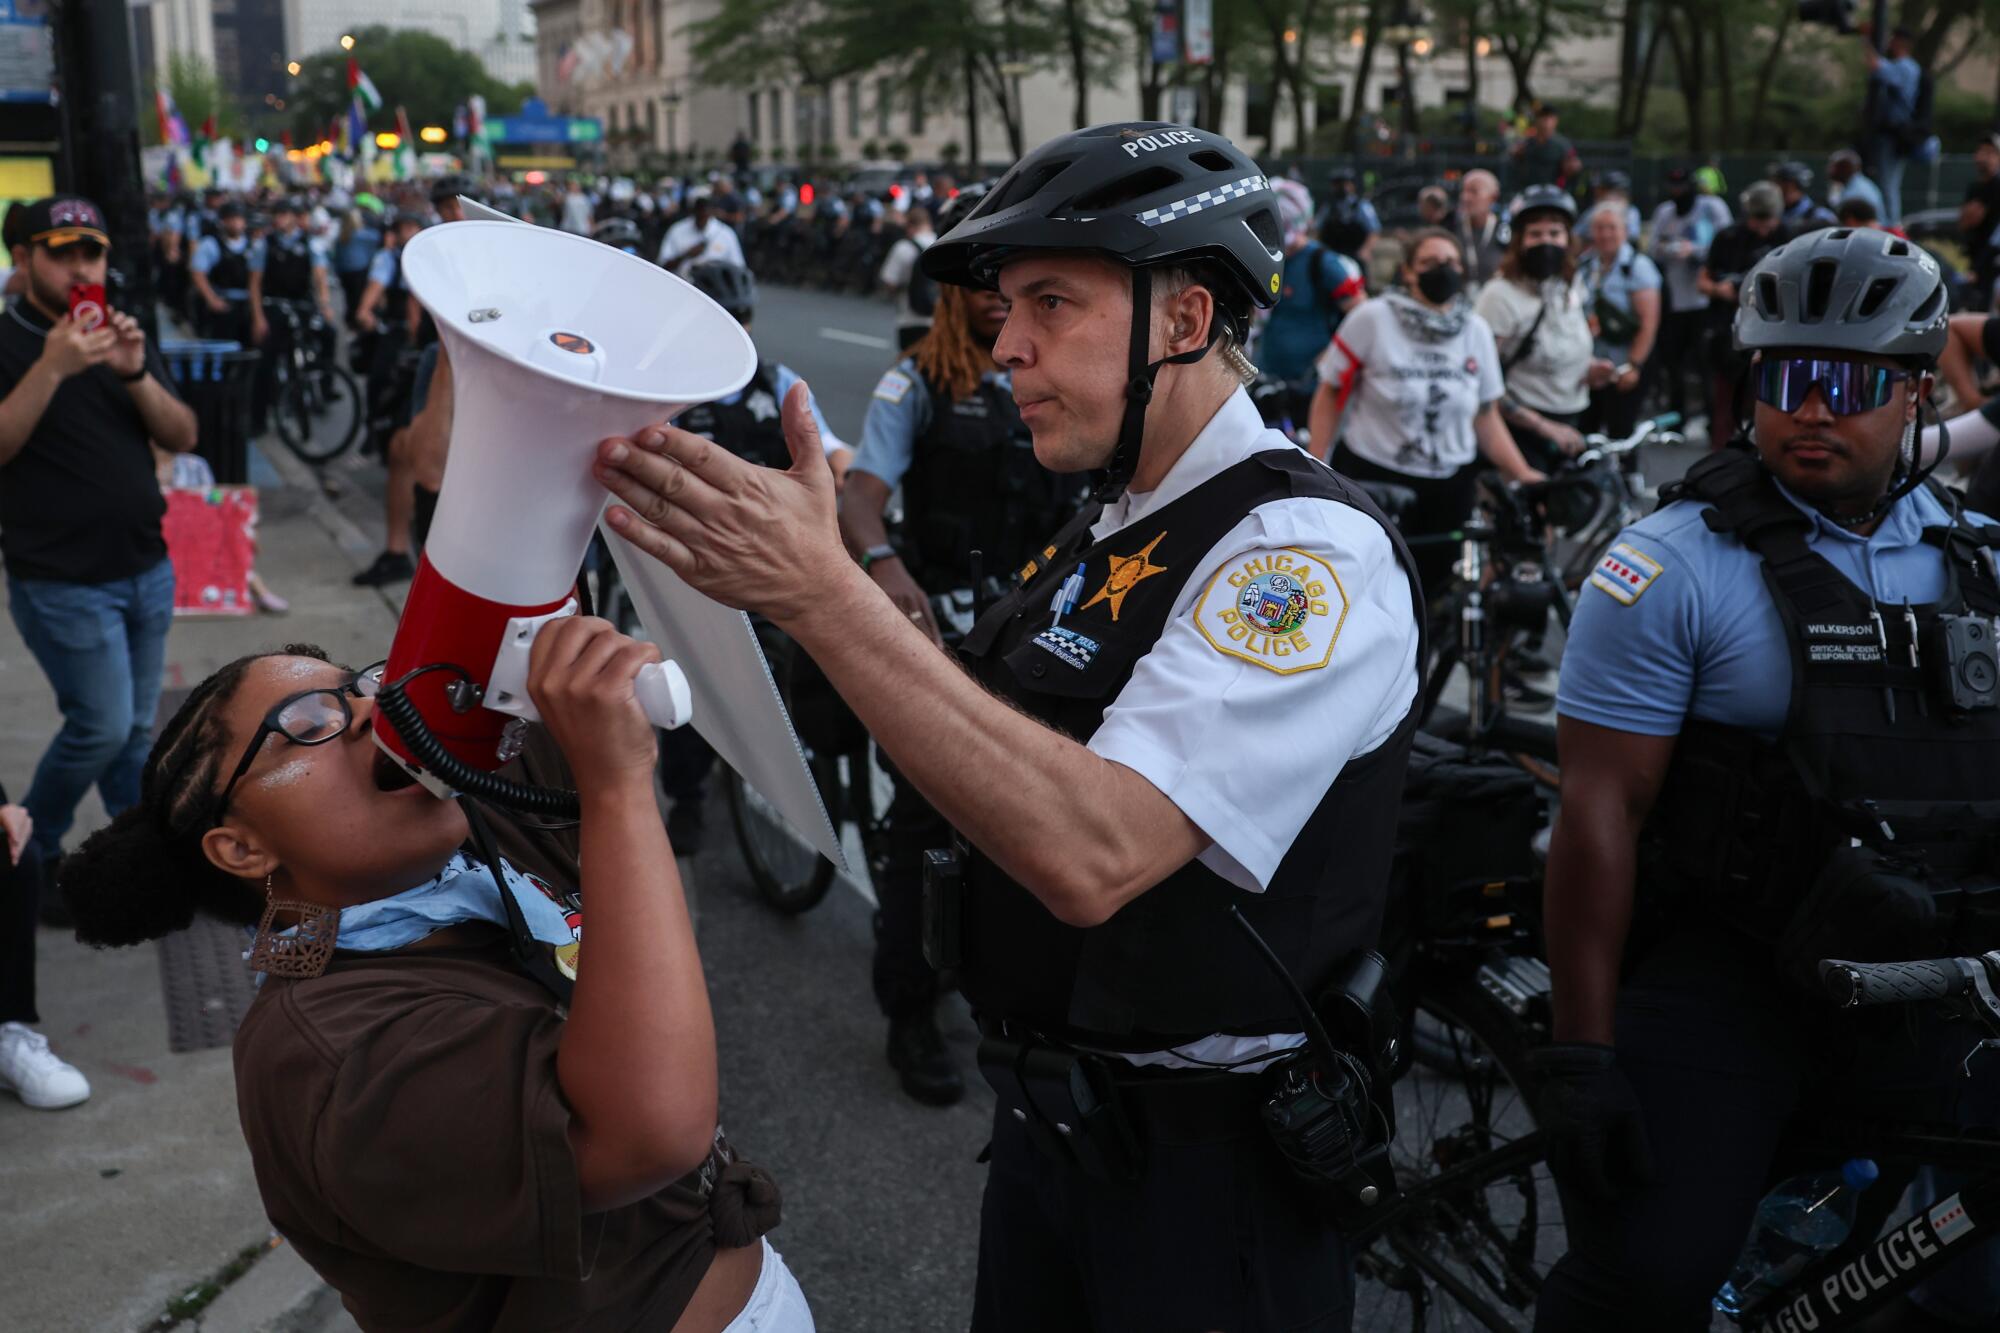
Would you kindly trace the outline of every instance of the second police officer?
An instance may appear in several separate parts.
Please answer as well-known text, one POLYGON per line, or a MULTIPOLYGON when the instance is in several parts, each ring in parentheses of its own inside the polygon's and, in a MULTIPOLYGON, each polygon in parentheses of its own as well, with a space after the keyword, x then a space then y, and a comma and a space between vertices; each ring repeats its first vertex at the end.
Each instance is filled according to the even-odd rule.
MULTIPOLYGON (((1007 301, 997 292, 946 286, 936 290, 931 326, 874 388, 857 455, 839 506, 842 532, 850 552, 910 620, 939 642, 958 639, 988 586, 1026 562, 1036 542, 1059 528, 1083 498, 1077 479, 1062 479, 1040 465, 1014 399, 1009 369, 995 361, 994 344, 1008 317, 1007 301), (885 516, 889 499, 900 486, 904 521, 892 541, 885 516)), ((949 1104, 963 1095, 963 1077, 950 1059, 935 1019, 938 977, 923 955, 921 879, 925 853, 949 837, 943 820, 891 763, 893 789, 885 864, 878 876, 872 987, 889 1024, 887 1055, 907 1094, 924 1103, 949 1104)), ((962 191, 941 213, 946 229, 976 205, 984 192, 975 187, 962 191)))
POLYGON ((964 641, 965 674, 832 541, 832 488, 797 390, 785 407, 791 470, 754 469, 672 428, 600 445, 598 475, 627 506, 609 509, 611 525, 719 601, 762 611, 809 651, 907 780, 949 820, 967 850, 956 879, 948 856, 930 861, 931 944, 957 971, 982 1027, 981 1071, 999 1092, 983 1214, 973 1329, 1348 1329, 1352 1304, 1352 1257, 1320 1189, 1309 1192, 1266 1131, 1262 1110, 1304 1084, 1304 1069, 1351 1060, 1304 1012, 1376 944, 1418 690, 1421 598, 1399 537, 1358 490, 1261 423, 1240 342, 1281 285, 1282 242, 1273 194, 1253 160, 1222 137, 1169 123, 1103 125, 1059 136, 1024 157, 922 260, 939 282, 1005 293, 1010 309, 994 348, 1046 467, 1097 474, 1093 500, 1028 562, 964 641))
MULTIPOLYGON (((764 466, 784 468, 791 462, 782 427, 780 407, 793 385, 802 381, 789 366, 760 359, 750 382, 736 393, 688 408, 675 420, 679 429, 710 439, 737 457, 764 466)), ((667 819, 668 834, 678 856, 697 852, 703 835, 703 809, 716 752, 696 730, 685 726, 662 734, 659 767, 663 793, 672 802, 667 819)), ((705 261, 688 267, 683 278, 735 317, 748 333, 753 323, 757 300, 755 278, 748 268, 728 261, 705 261)), ((823 448, 837 483, 846 473, 853 452, 834 434, 815 399, 810 408, 823 448)), ((806 720, 798 715, 794 700, 795 723, 803 728, 806 720)))
MULTIPOLYGON (((1847 1115, 1991 1122, 1998 1066, 1973 1062, 1970 1083, 1958 1072, 1972 1040, 1920 1007, 1837 1013, 1819 990, 1817 960, 1893 961, 1991 948, 1991 929, 1956 915, 1950 891, 1964 873, 1990 870, 2000 823, 2000 719, 1991 664, 1999 529, 1929 481, 1913 443, 1945 334, 1946 296, 1936 261, 1908 241, 1878 230, 1810 232, 1769 253, 1745 277, 1734 333, 1755 398, 1749 439, 1699 461, 1600 561, 1579 601, 1559 684, 1562 803, 1548 863, 1545 905, 1556 1041, 1532 1057, 1546 1084, 1540 1111, 1571 1247, 1544 1285, 1536 1327, 1544 1333, 1699 1333, 1743 1243, 1793 1112, 1834 1103, 1847 1115)), ((1981 1286, 1990 1263, 1958 1267, 1974 1291, 1928 1293, 1987 1329, 2000 1309, 1981 1286)))

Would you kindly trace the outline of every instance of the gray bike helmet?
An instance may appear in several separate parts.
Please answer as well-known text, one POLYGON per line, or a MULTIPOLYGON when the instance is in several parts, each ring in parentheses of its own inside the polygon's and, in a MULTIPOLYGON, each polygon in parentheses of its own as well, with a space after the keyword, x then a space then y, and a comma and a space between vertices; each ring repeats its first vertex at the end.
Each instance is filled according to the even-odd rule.
POLYGON ((1522 191, 1513 202, 1509 217, 1510 230, 1519 231, 1537 214, 1557 215, 1568 225, 1573 226, 1577 218, 1577 208, 1574 199, 1565 191, 1555 185, 1532 185, 1522 191))
POLYGON ((1735 344, 1740 351, 1798 348, 1893 357, 1923 369, 1935 364, 1948 336, 1948 300, 1937 260, 1914 243, 1881 230, 1837 228, 1809 233, 1774 249, 1745 276, 1734 326, 1735 344))
POLYGON ((1127 122, 1092 127, 1058 136, 1026 155, 993 186, 967 216, 923 253, 922 269, 937 282, 992 289, 1002 264, 1023 252, 1095 253, 1131 268, 1134 296, 1125 416, 1109 467, 1098 477, 1097 497, 1108 503, 1122 493, 1138 461, 1145 412, 1157 373, 1165 364, 1197 361, 1208 352, 1226 324, 1239 347, 1248 337, 1250 307, 1269 308, 1278 300, 1284 251, 1276 197, 1254 160, 1220 135, 1167 122, 1127 122), (1152 268, 1187 264, 1215 273, 1216 317, 1208 346, 1149 363, 1152 268))

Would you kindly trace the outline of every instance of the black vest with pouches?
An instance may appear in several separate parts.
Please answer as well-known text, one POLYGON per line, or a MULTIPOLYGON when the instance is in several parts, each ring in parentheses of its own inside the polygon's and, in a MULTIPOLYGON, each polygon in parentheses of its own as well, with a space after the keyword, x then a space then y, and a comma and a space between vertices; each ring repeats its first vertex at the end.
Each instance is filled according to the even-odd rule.
POLYGON ((1793 678, 1786 721, 1775 743, 1742 729, 1696 720, 1685 726, 1647 829, 1647 867, 1671 890, 1751 906, 1746 914, 1770 925, 1798 900, 1834 849, 1855 840, 1901 860, 1919 861, 1942 876, 2000 869, 2000 708, 1955 710, 1939 678, 1945 666, 1941 616, 1979 616, 1989 645, 2000 610, 2000 591, 1989 553, 2000 547, 2000 527, 1961 520, 1923 533, 1947 567, 1947 587, 1940 602, 1912 606, 1880 604, 1807 544, 1814 522, 1784 497, 1753 452, 1731 448, 1704 459, 1661 495, 1662 504, 1686 497, 1706 505, 1705 522, 1759 555, 1763 577, 1785 629, 1793 678))
MULTIPOLYGON (((1378 942, 1409 745, 1418 720, 1415 700, 1394 734, 1372 751, 1339 764, 1330 756, 1325 791, 1262 894, 1245 891, 1192 860, 1094 928, 1071 928, 976 850, 967 860, 961 986, 981 1015, 1023 1024, 1048 1036, 1114 1049, 1153 1050, 1211 1033, 1258 1034, 1296 1030, 1300 1019, 1284 988, 1226 911, 1233 904, 1248 918, 1307 995, 1316 995, 1339 959, 1378 942)), ((1207 553, 1256 506, 1306 496, 1358 509, 1381 526, 1397 552, 1416 608, 1423 606, 1409 554, 1394 529, 1358 488, 1295 448, 1258 452, 1099 542, 1088 531, 1101 506, 1088 504, 1021 573, 1016 589, 980 619, 960 652, 979 681, 1044 723, 1086 743, 1138 664, 1164 633, 1187 581, 1207 553), (1081 564, 1085 595, 1053 626, 1053 595, 1081 564)), ((1340 608, 1320 606, 1299 631, 1267 633, 1255 625, 1286 622, 1283 607, 1223 609, 1202 629, 1240 653, 1334 667, 1340 608)), ((1259 732, 1246 728, 1191 761, 1221 765, 1254 763, 1259 732)), ((1265 559, 1313 602, 1347 595, 1314 582, 1307 568, 1282 552, 1265 559)), ((1264 721, 1274 734, 1294 725, 1281 715, 1264 721)), ((1337 690, 1339 676, 1328 674, 1314 684, 1337 690)))

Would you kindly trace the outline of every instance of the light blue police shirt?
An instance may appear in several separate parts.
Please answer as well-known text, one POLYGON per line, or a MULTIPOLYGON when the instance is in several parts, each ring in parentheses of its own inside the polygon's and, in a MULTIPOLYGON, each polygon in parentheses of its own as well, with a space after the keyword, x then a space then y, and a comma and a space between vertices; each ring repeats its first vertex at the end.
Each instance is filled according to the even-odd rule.
MULTIPOLYGON (((932 411, 931 396, 913 360, 907 357, 883 375, 871 397, 852 469, 869 472, 893 490, 911 466, 915 442, 930 427, 932 411)), ((1011 396, 1011 372, 998 369, 983 374, 981 383, 992 383, 1011 396)))
MULTIPOLYGON (((1791 683, 1790 651, 1757 555, 1734 539, 1708 529, 1700 503, 1683 499, 1624 529, 1581 591, 1561 666, 1557 709, 1562 716, 1629 733, 1676 736, 1690 717, 1776 737, 1787 716, 1791 683)), ((1813 522, 1808 545, 1882 604, 1935 602, 1947 591, 1943 551, 1922 541, 1923 528, 1946 524, 1946 508, 1924 487, 1895 504, 1873 535, 1864 539, 1825 520, 1814 509, 1785 493, 1813 522)), ((1988 522, 1983 516, 1967 513, 1967 521, 1988 522)))
POLYGON ((397 251, 385 248, 376 252, 369 262, 367 270, 367 281, 381 284, 386 288, 392 288, 399 285, 400 272, 397 251))
MULTIPOLYGON (((200 240, 190 260, 190 267, 193 272, 207 275, 219 261, 225 249, 232 254, 246 254, 253 245, 247 236, 233 243, 221 236, 207 236, 200 240)), ((237 288, 223 289, 217 288, 216 295, 228 298, 240 298, 247 295, 247 290, 237 288)))

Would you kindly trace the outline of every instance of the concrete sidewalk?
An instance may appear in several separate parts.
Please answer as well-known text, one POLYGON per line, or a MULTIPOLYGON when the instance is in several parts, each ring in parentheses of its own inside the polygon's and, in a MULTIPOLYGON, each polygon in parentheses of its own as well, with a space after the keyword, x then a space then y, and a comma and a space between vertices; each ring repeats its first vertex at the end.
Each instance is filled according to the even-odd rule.
MULTIPOLYGON (((223 1275, 241 1279, 182 1328, 249 1330, 339 1327, 336 1300, 287 1247, 274 1249, 238 1125, 228 1049, 170 1054, 156 948, 97 952, 79 945, 65 932, 44 930, 39 941, 39 1005, 52 1046, 90 1078, 94 1096, 75 1110, 38 1112, 0 1094, 0 1253, 9 1257, 0 1290, 0 1329, 52 1333, 126 1333, 165 1326, 169 1304, 223 1275)), ((166 688, 185 689, 236 656, 290 642, 316 642, 338 661, 367 662, 385 653, 395 625, 397 598, 351 586, 349 577, 373 556, 372 545, 321 494, 310 473, 273 441, 253 457, 253 479, 261 486, 260 573, 292 603, 287 616, 176 621, 169 640, 166 688)), ((0 774, 11 794, 22 792, 57 722, 53 695, 8 618, 0 618, 0 774)), ((68 840, 71 847, 105 818, 93 794, 68 840)))

